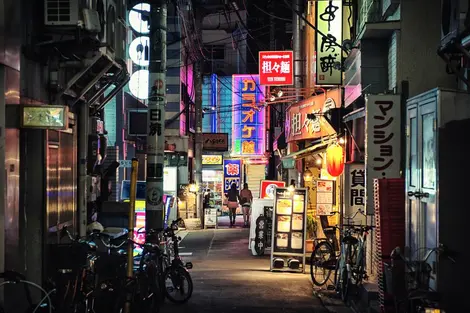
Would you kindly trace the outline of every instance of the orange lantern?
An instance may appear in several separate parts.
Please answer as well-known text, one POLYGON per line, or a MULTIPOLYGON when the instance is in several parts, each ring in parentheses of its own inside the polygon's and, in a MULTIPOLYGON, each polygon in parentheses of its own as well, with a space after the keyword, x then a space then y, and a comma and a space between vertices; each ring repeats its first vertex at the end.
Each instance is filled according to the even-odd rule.
POLYGON ((341 175, 344 169, 344 150, 342 146, 338 144, 333 144, 326 149, 326 158, 327 172, 333 177, 337 177, 337 176, 341 175))

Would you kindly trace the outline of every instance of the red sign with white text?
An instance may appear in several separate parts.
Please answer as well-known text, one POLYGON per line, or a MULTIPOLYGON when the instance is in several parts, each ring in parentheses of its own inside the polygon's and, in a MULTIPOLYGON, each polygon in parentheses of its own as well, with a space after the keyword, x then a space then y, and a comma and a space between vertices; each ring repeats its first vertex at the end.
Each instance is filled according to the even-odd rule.
POLYGON ((260 199, 274 199, 274 196, 276 187, 285 187, 285 182, 281 181, 261 180, 260 193, 260 199))
POLYGON ((293 65, 294 67, 293 51, 259 51, 259 85, 293 85, 293 65))

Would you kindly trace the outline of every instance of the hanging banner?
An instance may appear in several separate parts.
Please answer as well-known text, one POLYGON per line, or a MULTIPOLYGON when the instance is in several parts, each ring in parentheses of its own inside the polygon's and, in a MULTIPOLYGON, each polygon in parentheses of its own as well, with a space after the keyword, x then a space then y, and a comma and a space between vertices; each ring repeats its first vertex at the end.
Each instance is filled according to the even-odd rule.
POLYGON ((276 188, 274 202, 272 234, 271 253, 271 270, 284 271, 295 271, 304 272, 305 268, 305 241, 306 219, 307 197, 307 189, 301 188, 292 190, 284 187, 282 188, 276 188))
MULTIPOLYGON (((365 165, 361 163, 352 163, 350 164, 345 164, 344 179, 344 192, 345 216, 351 216, 360 210, 365 213, 365 165)), ((356 216, 362 218, 363 216, 361 213, 356 216)))
POLYGON ((237 184, 237 189, 240 190, 241 188, 241 169, 242 161, 239 159, 226 159, 223 161, 224 173, 224 193, 227 193, 233 183, 237 184))
POLYGON ((327 91, 326 93, 314 96, 294 104, 289 107, 286 113, 285 132, 286 141, 288 142, 300 140, 306 140, 315 139, 327 136, 334 135, 336 132, 332 125, 327 121, 324 115, 331 109, 341 107, 341 88, 335 88, 327 91))
POLYGON ((400 95, 366 95, 365 153, 366 177, 366 211, 369 215, 374 213, 374 196, 373 183, 374 179, 389 178, 400 178, 401 137, 401 112, 400 107, 401 103, 401 99, 400 95))
POLYGON ((264 86, 259 85, 259 75, 232 75, 232 128, 233 132, 232 137, 232 151, 234 155, 247 156, 254 156, 263 155, 265 151, 265 141, 266 137, 265 126, 265 109, 263 104, 264 100, 264 86))
POLYGON ((342 49, 340 48, 342 44, 343 13, 342 0, 330 0, 328 1, 316 1, 316 26, 318 30, 316 34, 316 85, 342 85, 342 49))
POLYGON ((259 76, 260 84, 265 86, 272 85, 293 85, 293 63, 294 65, 293 51, 259 51, 259 76))

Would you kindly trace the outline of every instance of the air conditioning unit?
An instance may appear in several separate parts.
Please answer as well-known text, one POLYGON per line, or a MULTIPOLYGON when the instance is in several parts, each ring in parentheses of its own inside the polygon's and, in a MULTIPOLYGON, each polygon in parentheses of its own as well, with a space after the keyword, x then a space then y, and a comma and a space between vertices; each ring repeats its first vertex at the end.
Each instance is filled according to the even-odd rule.
POLYGON ((99 16, 98 12, 95 9, 88 5, 82 5, 83 2, 78 0, 44 0, 44 17, 45 25, 51 27, 69 27, 73 28, 78 27, 82 28, 92 33, 97 33, 101 31, 99 16))
POLYGON ((98 7, 98 12, 100 15, 100 19, 102 22, 102 29, 98 36, 98 38, 103 45, 102 52, 107 54, 114 59, 115 55, 117 36, 116 36, 118 24, 118 19, 116 3, 114 0, 98 0, 97 3, 99 7, 102 2, 102 8, 98 7))

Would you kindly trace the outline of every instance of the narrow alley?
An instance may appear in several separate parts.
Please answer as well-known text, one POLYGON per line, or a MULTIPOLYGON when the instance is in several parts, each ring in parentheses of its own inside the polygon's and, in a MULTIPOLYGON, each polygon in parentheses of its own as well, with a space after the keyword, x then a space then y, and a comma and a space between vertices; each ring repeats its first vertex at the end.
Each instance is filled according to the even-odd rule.
POLYGON ((229 229, 223 229, 180 232, 183 239, 181 243, 181 254, 185 261, 193 261, 194 267, 191 271, 194 284, 193 296, 187 304, 177 305, 166 303, 162 310, 163 313, 172 312, 176 313, 183 312, 275 312, 296 313, 311 312, 317 313, 330 312, 347 312, 338 310, 328 310, 319 299, 314 297, 309 275, 292 273, 277 273, 269 271, 269 262, 268 257, 253 257, 247 248, 248 244, 248 229, 239 228, 229 229))

